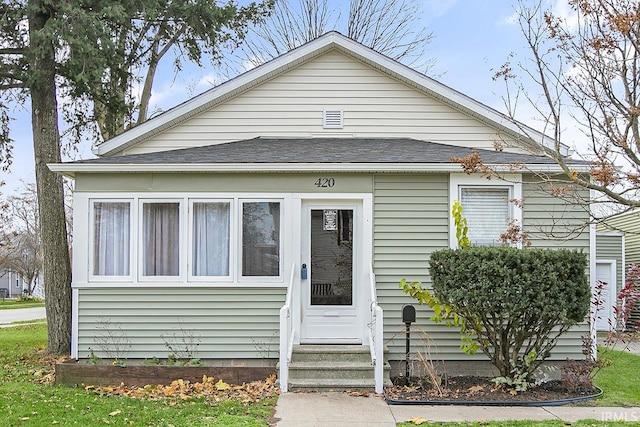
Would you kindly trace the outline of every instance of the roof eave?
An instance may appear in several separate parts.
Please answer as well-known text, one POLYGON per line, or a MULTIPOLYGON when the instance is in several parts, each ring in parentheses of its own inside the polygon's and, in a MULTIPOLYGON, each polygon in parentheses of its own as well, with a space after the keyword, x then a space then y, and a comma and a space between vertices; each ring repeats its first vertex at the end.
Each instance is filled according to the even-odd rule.
MULTIPOLYGON (((435 172, 454 173, 462 172, 461 164, 455 163, 279 163, 257 164, 235 163, 215 164, 209 163, 195 164, 191 163, 151 164, 96 164, 62 163, 60 164, 47 164, 51 171, 73 178, 78 173, 187 173, 234 173, 239 172, 266 173, 321 172, 348 173, 352 172, 405 173, 435 172)), ((491 169, 497 172, 508 173, 518 173, 526 171, 537 172, 561 173, 562 169, 556 164, 527 164, 525 169, 514 169, 514 165, 506 164, 490 164, 491 169)), ((577 165, 572 168, 578 172, 587 172, 587 167, 583 165, 577 165)))

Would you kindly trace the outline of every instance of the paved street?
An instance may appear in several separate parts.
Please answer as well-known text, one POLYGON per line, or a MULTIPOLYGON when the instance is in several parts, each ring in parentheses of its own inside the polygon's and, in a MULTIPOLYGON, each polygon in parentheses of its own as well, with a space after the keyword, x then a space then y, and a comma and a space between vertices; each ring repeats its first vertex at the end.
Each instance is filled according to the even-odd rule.
POLYGON ((28 308, 16 309, 0 310, 0 327, 5 326, 14 322, 21 321, 33 320, 38 319, 43 319, 46 317, 45 308, 43 307, 39 307, 35 308, 28 308))

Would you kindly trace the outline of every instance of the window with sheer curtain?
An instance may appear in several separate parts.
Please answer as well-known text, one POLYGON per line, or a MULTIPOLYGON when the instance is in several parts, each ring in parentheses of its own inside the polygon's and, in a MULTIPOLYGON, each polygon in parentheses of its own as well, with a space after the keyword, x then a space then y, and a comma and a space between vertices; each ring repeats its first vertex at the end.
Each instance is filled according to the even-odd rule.
POLYGON ((192 276, 229 276, 230 230, 230 204, 226 202, 194 202, 192 206, 193 217, 192 224, 192 276))
POLYGON ((243 202, 242 207, 242 276, 280 276, 280 202, 243 202))
POLYGON ((143 207, 143 222, 142 251, 143 260, 142 271, 144 276, 180 276, 180 255, 179 251, 180 243, 180 203, 174 202, 160 203, 144 202, 143 207))
POLYGON ((508 219, 512 217, 511 207, 509 200, 511 197, 511 191, 510 187, 460 187, 460 202, 463 208, 463 216, 467 219, 468 227, 468 236, 473 245, 500 245, 499 235, 507 230, 508 223, 508 219))
POLYGON ((97 276, 130 276, 130 251, 131 247, 130 230, 131 221, 130 216, 130 202, 94 202, 93 207, 93 274, 97 276))

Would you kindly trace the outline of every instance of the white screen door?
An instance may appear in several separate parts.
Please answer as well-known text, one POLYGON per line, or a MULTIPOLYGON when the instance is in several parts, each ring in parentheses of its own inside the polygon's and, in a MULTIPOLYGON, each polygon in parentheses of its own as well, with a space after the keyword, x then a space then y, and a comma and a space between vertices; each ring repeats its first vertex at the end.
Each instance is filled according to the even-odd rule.
POLYGON ((360 281, 357 251, 361 249, 360 237, 361 233, 361 205, 346 202, 324 203, 314 201, 303 204, 303 237, 301 264, 306 265, 307 278, 301 280, 302 316, 301 343, 362 343, 358 302, 362 293, 362 287, 360 281))

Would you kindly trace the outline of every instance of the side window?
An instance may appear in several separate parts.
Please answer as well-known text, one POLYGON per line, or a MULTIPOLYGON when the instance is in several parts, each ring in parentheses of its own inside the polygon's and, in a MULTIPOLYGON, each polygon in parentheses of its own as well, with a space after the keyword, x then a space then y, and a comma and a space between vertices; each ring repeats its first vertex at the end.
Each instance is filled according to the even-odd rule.
POLYGON ((511 188, 506 186, 502 187, 466 187, 460 187, 459 197, 463 208, 463 214, 467 220, 469 229, 468 236, 473 245, 500 245, 499 237, 507 228, 509 218, 513 217, 511 210, 511 188))
POLYGON ((180 202, 144 202, 142 206, 142 237, 141 241, 142 249, 142 276, 180 276, 180 202))
POLYGON ((274 277, 280 276, 281 231, 281 206, 280 202, 243 202, 241 222, 242 234, 242 276, 268 276, 274 277))
POLYGON ((191 275, 196 276, 229 276, 230 262, 230 202, 193 202, 192 207, 192 260, 191 275))
POLYGON ((131 244, 131 204, 127 202, 101 202, 95 201, 93 205, 92 225, 93 229, 92 260, 92 275, 97 276, 130 276, 131 244))

